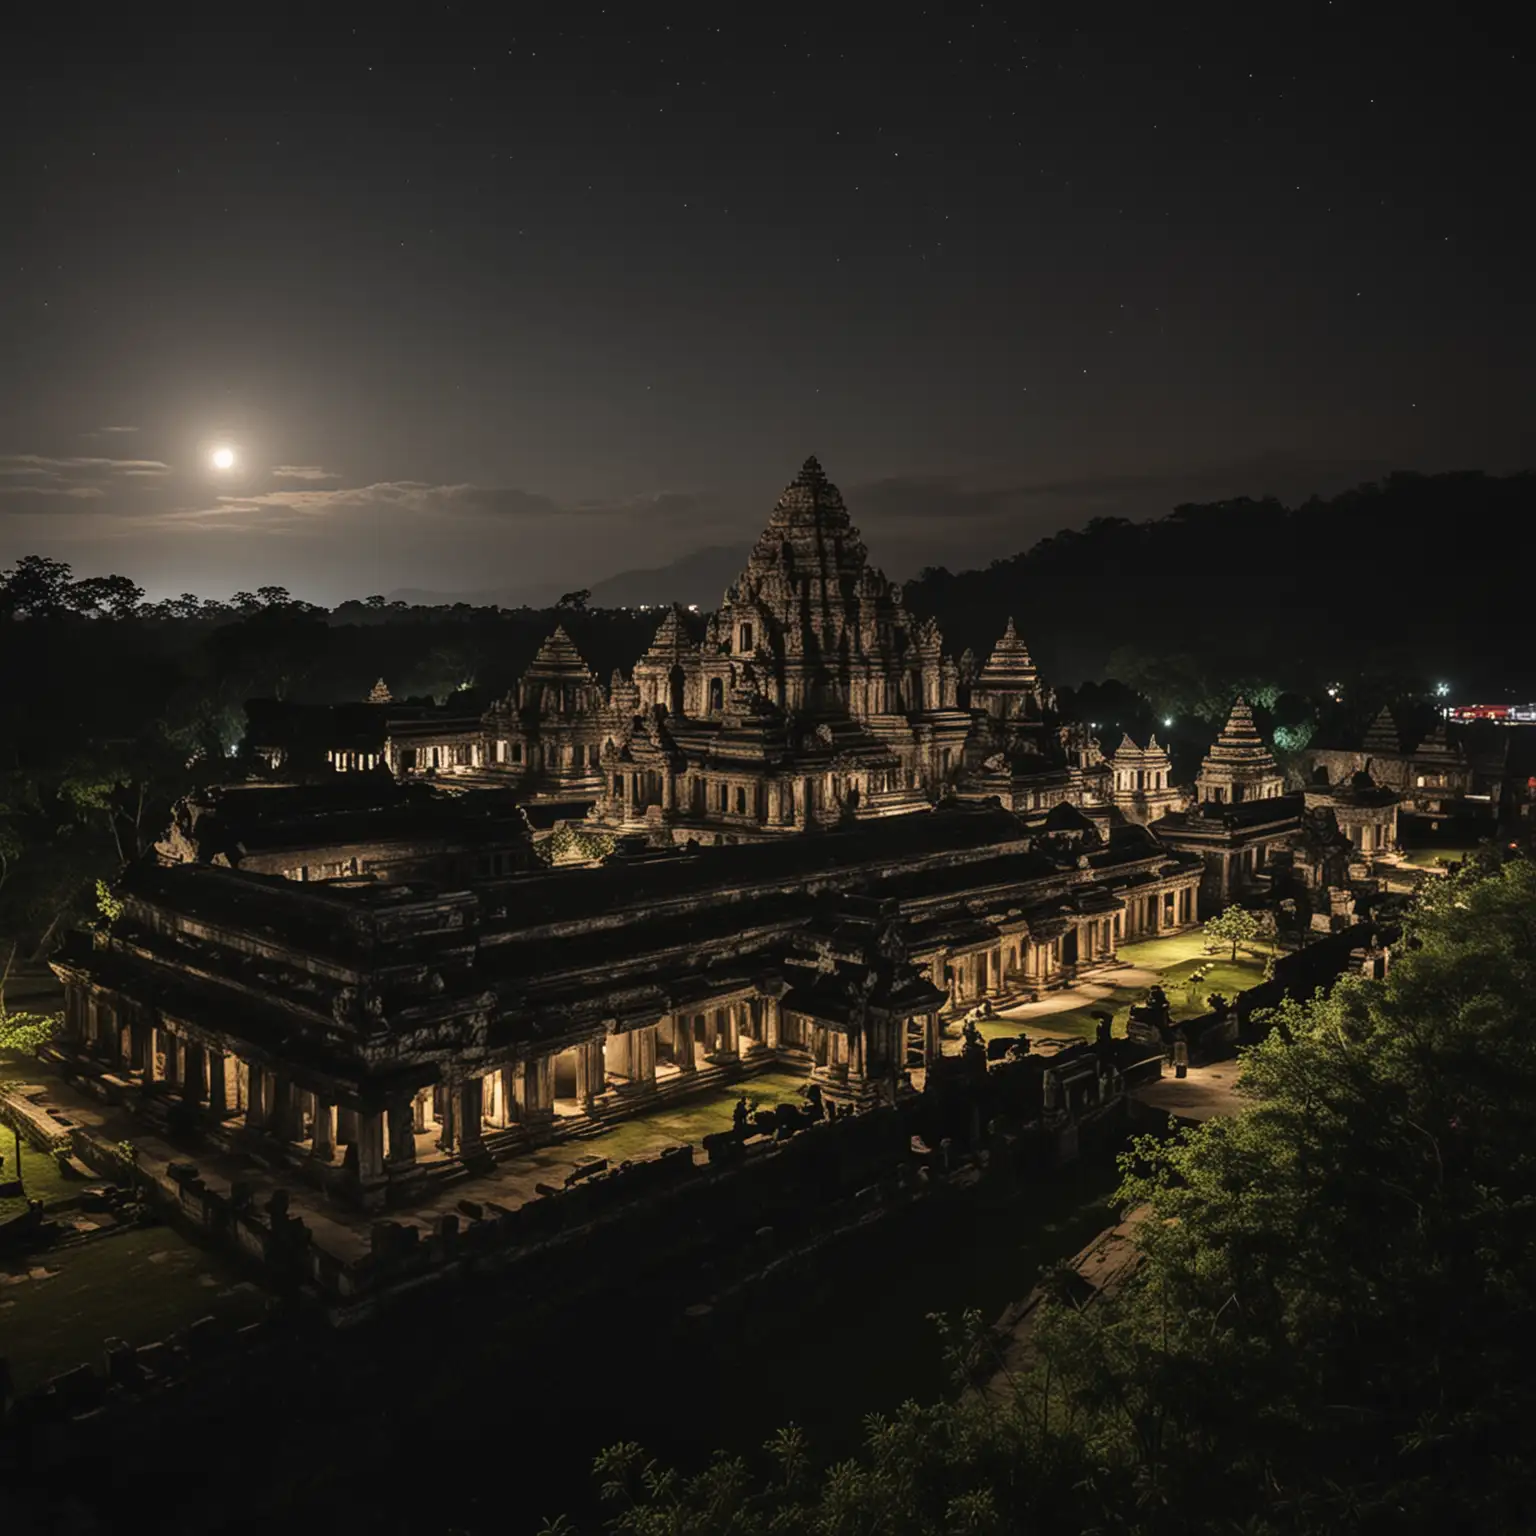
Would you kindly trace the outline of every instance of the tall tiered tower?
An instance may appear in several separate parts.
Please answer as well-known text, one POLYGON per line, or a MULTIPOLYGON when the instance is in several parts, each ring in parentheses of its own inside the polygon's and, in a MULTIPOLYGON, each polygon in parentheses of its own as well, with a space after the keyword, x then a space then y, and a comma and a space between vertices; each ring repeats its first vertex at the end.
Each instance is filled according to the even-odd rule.
POLYGON ((1250 708, 1240 695, 1236 700, 1226 725, 1203 763, 1196 781, 1199 802, 1233 803, 1277 797, 1284 793, 1284 777, 1276 761, 1255 727, 1250 708))
POLYGON ((779 499, 742 575, 727 593, 703 650, 704 712, 713 716, 723 708, 734 678, 750 668, 758 687, 776 705, 808 717, 847 715, 857 720, 955 708, 959 669, 942 655, 942 641, 935 625, 912 620, 902 606, 900 590, 869 565, 865 545, 851 523, 841 495, 812 456, 779 499))

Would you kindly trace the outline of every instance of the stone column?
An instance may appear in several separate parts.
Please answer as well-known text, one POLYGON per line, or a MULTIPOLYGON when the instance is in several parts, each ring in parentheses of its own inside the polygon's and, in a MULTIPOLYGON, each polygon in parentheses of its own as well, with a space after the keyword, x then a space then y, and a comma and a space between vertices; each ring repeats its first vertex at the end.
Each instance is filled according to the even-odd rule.
POLYGON ((697 1067, 697 1044, 695 1038, 694 1016, 689 1012, 673 1014, 674 1038, 674 1052, 679 1069, 684 1072, 694 1072, 697 1067))
POLYGON ((296 1092, 290 1079, 283 1073, 274 1073, 272 1077, 271 1096, 269 1115, 269 1130, 278 1139, 286 1142, 297 1140, 298 1106, 296 1092))
POLYGON ((328 1163, 333 1161, 335 1149, 335 1138, 333 1126, 334 1106, 330 1100, 316 1095, 314 1105, 314 1118, 311 1142, 311 1154, 316 1160, 328 1163))
POLYGON ((184 1075, 182 1087, 183 1097, 190 1103, 205 1103, 208 1097, 206 1052, 199 1044, 188 1042, 184 1048, 184 1075))
POLYGON ((358 1184, 364 1205, 382 1204, 382 1187, 387 1177, 384 1160, 384 1118, 382 1110, 357 1111, 358 1139, 356 1143, 358 1184))
POLYGON ((584 1043, 576 1046, 575 1079, 575 1097, 584 1107, 589 1108, 596 1094, 601 1091, 602 1073, 600 1058, 594 1061, 594 1046, 584 1043))
POLYGON ((388 1133, 388 1164, 393 1167, 413 1166, 415 1159, 415 1095, 391 1098, 386 1109, 386 1117, 388 1133))
POLYGON ((467 1158, 483 1151, 483 1085, 481 1077, 472 1077, 464 1080, 458 1091, 459 1151, 461 1157, 467 1158))
POLYGON ((163 1063, 164 1080, 168 1088, 179 1088, 183 1077, 182 1056, 182 1041, 168 1030, 161 1028, 159 1031, 163 1063))
POLYGON ((522 1070, 520 1065, 500 1068, 501 1084, 500 1088, 505 1120, 508 1126, 518 1123, 520 1116, 519 1078, 522 1070))
POLYGON ((153 1024, 137 1023, 134 1027, 134 1064, 142 1072, 144 1083, 149 1084, 155 1080, 156 1070, 155 1032, 153 1024))
POLYGON ((264 1069, 251 1063, 248 1068, 248 1087, 245 1123, 248 1128, 259 1130, 266 1129, 269 1117, 267 1090, 267 1074, 264 1069))
POLYGON ((444 1083, 441 1099, 442 1106, 439 1127, 439 1136, 436 1144, 439 1150, 451 1154, 457 1149, 459 1137, 460 1103, 457 1083, 444 1083))
POLYGON ((760 1012, 763 1044, 770 1050, 778 1050, 781 1038, 780 1031, 781 1021, 779 999, 765 996, 761 1001, 760 1012))
POLYGON ((214 1117, 221 1119, 228 1113, 229 1103, 227 1068, 228 1059, 223 1052, 208 1050, 207 1057, 208 1108, 214 1117))

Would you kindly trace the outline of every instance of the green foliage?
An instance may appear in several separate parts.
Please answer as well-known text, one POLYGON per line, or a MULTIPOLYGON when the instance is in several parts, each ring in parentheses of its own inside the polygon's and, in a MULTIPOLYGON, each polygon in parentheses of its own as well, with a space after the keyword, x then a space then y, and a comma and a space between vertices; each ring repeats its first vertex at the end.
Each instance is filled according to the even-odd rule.
POLYGON ((1209 949, 1231 944, 1231 960, 1236 961, 1239 944, 1252 944, 1260 934, 1260 923, 1255 914, 1243 908, 1233 905, 1224 909, 1220 914, 1207 920, 1202 929, 1209 949))
POLYGON ((604 860, 613 853, 616 844, 612 835, 595 830, 565 824, 556 828, 541 850, 542 856, 553 865, 604 860))
MULTIPOLYGON (((1244 1111, 1167 1139, 1144 1138, 1123 1158, 1122 1202, 1146 1213, 1138 1228, 1144 1261, 1122 1288, 1081 1309, 1070 1286, 1049 1287, 1034 1338, 1035 1362, 1001 1392, 869 1418, 859 1455, 825 1468, 793 1427, 771 1440, 762 1464, 723 1454, 694 1477, 658 1465, 632 1444, 606 1451, 596 1463, 610 1531, 649 1536, 844 1536, 923 1536, 1020 1531, 1341 1533, 1523 1530, 1536 1493, 1528 1436, 1536 1417, 1536 1161, 1528 1131, 1536 1116, 1536 1047, 1528 1001, 1536 992, 1536 868, 1485 863, 1431 886, 1408 918, 1405 939, 1385 983, 1347 976, 1328 995, 1271 1010, 1272 1035, 1245 1056, 1244 1111)), ((990 1367, 988 1333, 974 1313, 945 1328, 945 1344, 957 1385, 974 1381, 990 1367)), ((575 1536, 569 1520, 544 1529, 575 1536)))
POLYGON ((98 878, 95 884, 97 910, 108 923, 115 921, 121 916, 124 906, 123 902, 115 896, 106 881, 98 878))
POLYGON ((7 1010, 0 998, 0 1050, 29 1054, 34 1053, 50 1040, 56 1036, 62 1025, 62 1014, 7 1010))

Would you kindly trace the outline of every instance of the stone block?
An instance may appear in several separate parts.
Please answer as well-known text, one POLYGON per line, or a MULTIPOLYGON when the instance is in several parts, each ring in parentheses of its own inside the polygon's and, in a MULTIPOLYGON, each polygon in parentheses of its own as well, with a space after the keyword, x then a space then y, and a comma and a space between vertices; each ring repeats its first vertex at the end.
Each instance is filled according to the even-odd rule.
POLYGON ((107 1339, 104 1350, 107 1377, 112 1384, 124 1387, 135 1387, 144 1380, 144 1373, 137 1358, 137 1351, 120 1339, 107 1339))
POLYGON ((160 1377, 168 1374, 171 1368, 171 1352, 162 1341, 158 1341, 138 1348, 135 1352, 136 1361, 142 1372, 153 1377, 160 1377))
POLYGON ((99 1405, 104 1391, 104 1381, 90 1365, 82 1364, 55 1377, 49 1382, 49 1390, 57 1396, 64 1411, 71 1415, 90 1411, 99 1405))

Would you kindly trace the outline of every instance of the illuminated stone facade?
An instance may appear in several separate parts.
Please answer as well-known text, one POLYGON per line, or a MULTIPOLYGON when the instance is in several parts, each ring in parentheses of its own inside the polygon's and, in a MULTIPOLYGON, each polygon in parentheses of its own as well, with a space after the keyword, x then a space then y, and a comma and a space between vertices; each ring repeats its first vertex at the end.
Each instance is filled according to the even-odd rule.
POLYGON ((1066 805, 1031 819, 994 807, 956 807, 850 826, 822 836, 613 859, 598 868, 432 881, 292 880, 222 863, 210 829, 123 873, 113 918, 71 940, 53 964, 66 989, 66 1030, 57 1051, 70 1070, 157 1125, 178 1125, 215 1144, 293 1169, 341 1199, 368 1208, 408 1204, 437 1182, 714 1083, 773 1066, 800 1072, 831 1102, 861 1108, 894 1100, 940 1053, 939 1014, 983 999, 1024 999, 1112 963, 1119 943, 1191 924, 1201 866, 1134 827, 1105 834, 1066 805))
POLYGON ((1125 734, 1108 762, 1112 775, 1111 801, 1116 808, 1127 820, 1146 825, 1164 814, 1183 807, 1187 796, 1172 784, 1172 762, 1167 752, 1153 733, 1143 748, 1125 734))
POLYGON ((1216 743, 1206 757, 1196 781, 1197 798, 1201 803, 1233 804, 1276 797, 1285 794, 1284 775, 1256 729, 1250 708, 1242 697, 1238 697, 1216 743))

